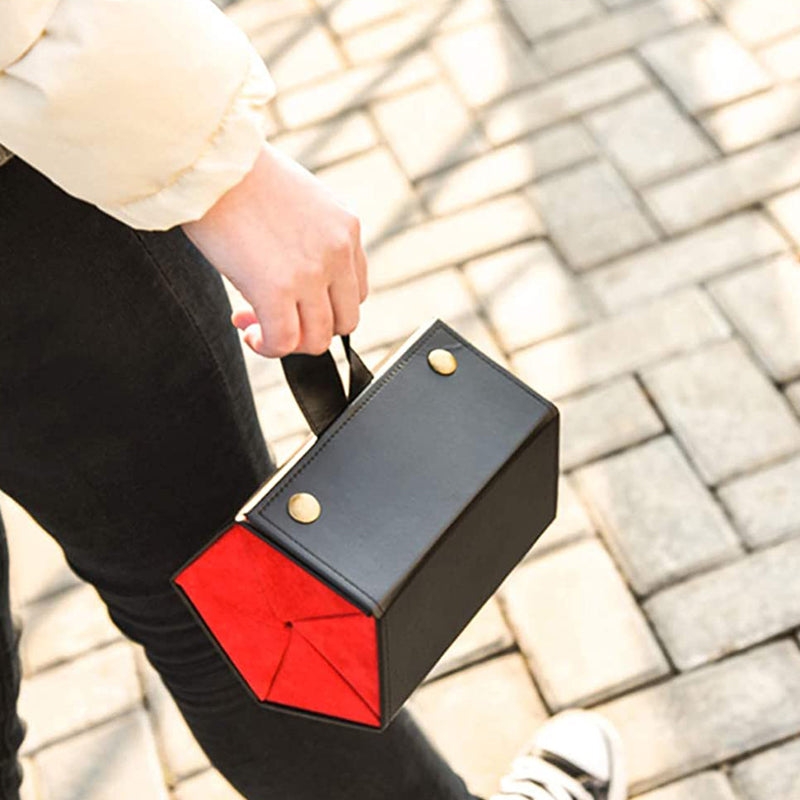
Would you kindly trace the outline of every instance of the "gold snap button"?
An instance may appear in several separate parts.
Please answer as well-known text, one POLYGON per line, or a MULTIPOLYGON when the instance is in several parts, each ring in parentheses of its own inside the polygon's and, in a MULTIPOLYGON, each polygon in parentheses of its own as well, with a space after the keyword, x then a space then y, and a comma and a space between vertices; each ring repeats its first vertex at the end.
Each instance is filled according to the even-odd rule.
POLYGON ((321 511, 321 507, 319 502, 315 496, 309 493, 302 492, 294 494, 289 498, 287 506, 288 512, 293 519, 302 523, 310 523, 315 521, 320 515, 321 511))
POLYGON ((437 348, 428 352, 428 362, 432 369, 438 373, 444 375, 450 375, 457 369, 457 362, 455 357, 449 350, 442 348, 437 348))

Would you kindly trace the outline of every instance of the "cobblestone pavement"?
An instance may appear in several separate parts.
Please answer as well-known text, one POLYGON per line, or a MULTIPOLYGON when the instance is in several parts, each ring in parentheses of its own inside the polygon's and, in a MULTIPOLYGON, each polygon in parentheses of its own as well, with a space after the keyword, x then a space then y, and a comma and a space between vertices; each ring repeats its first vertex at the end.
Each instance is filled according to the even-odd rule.
MULTIPOLYGON (((781 0, 429 0, 243 0, 227 8, 265 57, 280 88, 270 138, 322 177, 361 214, 370 259, 372 290, 353 340, 370 363, 429 316, 440 316, 559 405, 563 413, 563 480, 558 520, 455 643, 411 702, 424 725, 477 792, 490 793, 511 759, 549 712, 575 705, 598 707, 619 726, 629 753, 632 794, 651 800, 796 800, 800 797, 800 330, 800 87, 800 4, 781 0)), ((93 591, 70 575, 53 543, 19 510, 3 502, 12 545, 14 602, 25 621, 22 713, 27 719, 25 800, 231 799, 236 795, 206 762, 141 654, 115 631, 93 591)), ((275 362, 247 356, 265 433, 283 459, 304 436, 304 427, 275 362)))

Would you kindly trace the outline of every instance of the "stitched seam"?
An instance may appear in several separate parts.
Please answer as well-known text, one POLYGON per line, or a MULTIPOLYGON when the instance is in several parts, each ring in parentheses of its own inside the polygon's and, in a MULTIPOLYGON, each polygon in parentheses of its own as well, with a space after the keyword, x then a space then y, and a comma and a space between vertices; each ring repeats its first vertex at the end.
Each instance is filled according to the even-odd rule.
POLYGON ((327 440, 321 444, 305 463, 301 464, 291 473, 285 479, 272 496, 264 502, 264 508, 270 506, 288 487, 321 453, 334 438, 381 392, 384 387, 388 385, 418 350, 433 334, 439 328, 435 325, 425 336, 384 376, 380 385, 376 387, 374 391, 353 413, 340 423, 327 440))
POLYGON ((148 246, 143 236, 136 229, 128 228, 139 242, 157 272, 194 330, 196 336, 210 357, 215 372, 219 378, 230 403, 228 410, 245 451, 248 455, 253 470, 258 474, 258 465, 251 458, 246 436, 240 420, 233 410, 236 406, 235 397, 219 360, 203 333, 196 319, 180 296, 165 270, 148 246))
POLYGON ((340 577, 343 581, 356 590, 356 592, 365 596, 383 613, 384 610, 381 604, 373 597, 355 584, 337 569, 310 550, 301 542, 296 539, 277 523, 268 518, 268 522, 280 531, 287 538, 315 560, 340 577))
MULTIPOLYGON (((377 396, 384 387, 390 383, 408 362, 442 325, 437 323, 413 346, 383 378, 382 382, 368 398, 348 417, 340 425, 306 462, 296 468, 286 478, 271 497, 258 509, 258 513, 270 506, 288 487, 320 454, 325 448, 351 420, 377 396)), ((267 522, 279 530, 290 541, 338 576, 347 584, 371 600, 381 612, 385 613, 383 606, 373 597, 355 584, 327 561, 321 558, 283 528, 277 521, 268 517, 267 522)), ((522 388, 546 408, 545 401, 529 387, 514 376, 504 370, 487 356, 464 340, 461 336, 451 329, 450 331, 454 337, 507 380, 522 388)))

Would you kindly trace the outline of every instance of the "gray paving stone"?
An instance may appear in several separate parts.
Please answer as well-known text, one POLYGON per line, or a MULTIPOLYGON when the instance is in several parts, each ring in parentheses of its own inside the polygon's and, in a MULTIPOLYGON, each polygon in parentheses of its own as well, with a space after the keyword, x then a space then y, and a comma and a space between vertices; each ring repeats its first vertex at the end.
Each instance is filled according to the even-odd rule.
POLYGON ((640 795, 634 800, 737 800, 726 776, 721 772, 703 772, 661 788, 640 795))
POLYGON ((144 711, 138 710, 41 751, 36 757, 36 764, 41 800, 65 800, 70 797, 85 800, 107 800, 112 797, 116 800, 169 800, 154 741, 144 711))
POLYGON ((729 34, 723 26, 709 23, 690 27, 667 35, 643 45, 640 52, 653 69, 690 112, 699 112, 737 99, 769 87, 771 83, 770 77, 756 59, 729 34))
POLYGON ((731 560, 742 552, 736 536, 726 518, 692 470, 671 437, 660 438, 580 469, 574 475, 579 492, 593 509, 605 538, 637 594, 646 595, 665 585, 698 571, 731 560))
POLYGON ((465 264, 465 273, 500 340, 502 347, 507 351, 512 351, 541 339, 570 330, 588 321, 591 315, 590 307, 575 277, 562 265, 546 242, 536 242, 517 246, 465 264))
POLYGON ((394 231, 422 221, 423 217, 421 206, 415 196, 407 179, 388 150, 380 147, 320 171, 317 175, 335 195, 343 203, 360 218, 362 243, 366 246, 394 231))
POLYGON ((784 39, 763 48, 759 51, 759 58, 771 71, 775 76, 783 80, 792 80, 800 78, 800 34, 784 39))
POLYGON ((477 613, 443 655, 427 676, 427 680, 442 676, 512 647, 514 642, 511 632, 506 624, 496 599, 492 597, 477 613))
POLYGON ((734 34, 747 45, 757 45, 779 38, 800 28, 800 7, 793 3, 787 3, 780 0, 709 0, 711 6, 717 11, 734 34))
POLYGON ((112 622, 104 605, 94 588, 87 584, 24 606, 21 612, 23 630, 20 645, 24 674, 30 674, 60 661, 67 660, 96 647, 109 643, 122 635, 112 622))
POLYGON ((190 775, 200 772, 209 766, 208 759, 200 747, 154 667, 148 662, 141 647, 136 645, 134 649, 134 656, 141 681, 154 734, 164 761, 167 780, 172 784, 190 775))
POLYGON ((658 235, 654 227, 642 213, 633 194, 613 168, 605 162, 593 162, 543 180, 525 190, 542 216, 550 235, 573 267, 582 270, 655 241, 658 235))
POLYGON ((316 170, 335 162, 367 150, 376 145, 378 141, 374 128, 364 113, 354 112, 342 118, 322 123, 316 126, 297 131, 292 131, 270 138, 271 143, 311 170, 316 170))
POLYGON ((745 99, 717 110, 703 117, 702 123, 722 150, 726 152, 734 152, 780 134, 800 128, 800 88, 793 85, 781 85, 769 91, 745 99))
POLYGON ((793 134, 701 167, 683 176, 666 181, 643 191, 644 199, 660 222, 671 234, 699 226, 705 222, 738 210, 790 188, 800 182, 800 134, 793 134))
POLYGON ((308 432, 300 432, 280 439, 273 442, 274 448, 276 455, 276 463, 279 465, 283 464, 304 443, 310 431, 308 432))
POLYGON ((460 100, 449 86, 441 81, 372 105, 377 123, 407 175, 413 180, 485 151, 486 145, 483 137, 460 100))
POLYGON ((777 798, 792 800, 800 796, 800 771, 796 768, 800 760, 800 739, 785 744, 766 751, 744 761, 733 767, 731 775, 734 786, 743 800, 773 800, 777 798))
POLYGON ((351 62, 357 64, 391 57, 424 46, 438 33, 455 30, 482 22, 502 19, 502 14, 494 0, 436 0, 422 4, 405 4, 401 15, 396 15, 344 37, 341 44, 351 62))
POLYGON ((800 380, 787 387, 786 392, 787 397, 798 415, 800 415, 800 380))
POLYGON ((777 542, 800 533, 800 494, 797 490, 800 485, 800 458, 796 457, 766 469, 742 477, 727 484, 719 489, 719 496, 727 508, 745 541, 753 548, 777 542))
POLYGON ((0 493, 0 511, 8 542, 10 558, 10 589, 12 606, 18 608, 27 603, 67 588, 79 585, 80 581, 70 569, 59 546, 30 516, 26 511, 8 496, 0 493))
POLYGON ((20 715, 27 721, 29 727, 21 752, 28 754, 55 740, 112 717, 139 704, 142 698, 136 674, 131 646, 126 642, 120 642, 40 673, 22 682, 19 704, 20 715))
POLYGON ((346 65, 327 29, 309 13, 302 17, 274 23, 266 26, 262 25, 246 30, 249 39, 266 63, 279 91, 284 91, 297 86, 313 82, 335 73, 346 65))
POLYGON ((571 69, 630 49, 659 34, 701 19, 708 15, 708 8, 696 0, 650 0, 616 10, 610 14, 592 18, 580 26, 572 29, 565 33, 547 38, 536 46, 536 54, 551 73, 571 69))
POLYGON ((800 189, 795 189, 780 195, 767 202, 766 207, 771 214, 788 234, 796 245, 800 245, 800 189))
POLYGON ((471 792, 487 797, 497 790, 500 777, 506 773, 512 760, 547 716, 521 656, 515 652, 486 661, 454 674, 424 685, 413 694, 409 702, 409 708, 447 760, 465 779, 471 792))
POLYGON ((532 131, 563 121, 632 93, 649 85, 649 77, 634 59, 628 56, 622 56, 583 69, 549 82, 543 86, 522 92, 496 104, 484 111, 483 118, 488 137, 494 144, 499 145, 532 131))
POLYGON ((559 404, 561 415, 561 438, 560 453, 562 469, 569 470, 620 449, 634 445, 663 431, 663 424, 634 379, 629 375, 580 395, 566 400, 559 404))
POLYGON ((518 566, 503 582, 500 591, 509 621, 547 703, 553 709, 595 702, 638 686, 668 673, 669 668, 639 609, 603 546, 594 538, 561 549, 518 566))
POLYGON ((772 376, 779 381, 784 382, 800 376, 800 283, 800 264, 795 256, 784 256, 719 279, 711 284, 710 290, 772 376))
POLYGON ((417 187, 423 201, 434 214, 441 215, 515 189, 555 171, 587 159, 596 152, 595 145, 584 129, 576 123, 565 123, 540 132, 523 140, 506 145, 423 180, 417 187))
POLYGON ((674 662, 682 670, 687 670, 746 648, 800 626, 800 583, 795 579, 800 565, 800 540, 796 539, 759 552, 664 590, 650 598, 644 606, 674 662))
POLYGON ((307 424, 286 382, 281 383, 264 389, 255 390, 254 399, 259 420, 263 433, 268 440, 275 440, 307 430, 307 424))
POLYGON ((302 17, 314 11, 311 0, 271 0, 267 4, 261 0, 237 0, 235 4, 226 5, 225 15, 245 31, 253 30, 272 23, 294 17, 302 17))
POLYGON ((625 745, 632 795, 738 756, 800 732, 800 649, 788 642, 778 642, 734 657, 607 703, 597 708, 620 730, 625 745))
POLYGON ((587 116, 587 123, 601 144, 612 157, 626 178, 635 185, 643 185, 668 176, 673 173, 704 163, 714 156, 714 149, 696 129, 692 123, 683 116, 663 92, 650 91, 624 100, 610 107, 596 111, 587 116))
POLYGON ((363 27, 404 11, 407 5, 406 0, 319 0, 318 4, 325 13, 330 25, 337 33, 342 34, 363 27))
POLYGON ((365 351, 379 345, 392 344, 401 340, 430 317, 438 316, 443 319, 456 320, 472 313, 473 302, 465 280, 456 268, 448 268, 389 289, 372 292, 361 306, 361 320, 352 342, 365 351), (391 312, 399 308, 408 308, 408 313, 403 315, 391 312))
POLYGON ((583 505, 575 492, 571 478, 562 474, 559 478, 557 513, 555 519, 525 556, 524 560, 541 556, 565 545, 594 535, 594 527, 583 505))
POLYGON ((541 0, 535 4, 525 0, 506 0, 509 9, 527 36, 532 39, 575 24, 600 12, 602 7, 597 0, 570 0, 566 3, 562 0, 541 0))
POLYGON ((652 367, 643 373, 644 382, 667 421, 683 444, 703 477, 710 484, 716 484, 800 449, 800 425, 779 394, 748 357, 738 342, 730 341, 711 346, 652 367))
POLYGON ((173 794, 174 800, 242 800, 242 796, 227 782, 217 770, 211 769, 178 784, 173 794))
POLYGON ((583 278, 607 310, 615 311, 688 284, 702 281, 718 274, 785 251, 787 243, 767 218, 759 212, 744 212, 692 233, 675 238, 591 271, 583 278))
POLYGON ((728 325, 700 290, 690 287, 622 312, 581 329, 519 351, 512 356, 512 364, 521 377, 548 397, 556 398, 585 389, 609 379, 640 368, 674 354, 693 350, 703 344, 725 338, 730 332, 728 325))
POLYGON ((275 100, 277 112, 288 128, 297 128, 339 115, 351 108, 362 107, 371 101, 414 88, 435 79, 438 74, 437 66, 427 54, 420 53, 409 58, 370 64, 352 68, 311 85, 281 93, 275 100))
POLYGON ((491 21, 439 36, 432 43, 433 50, 440 59, 463 99, 472 107, 482 106, 508 93, 536 83, 543 78, 543 71, 533 54, 517 36, 514 30, 501 22, 491 21))
POLYGON ((388 237, 369 248, 367 253, 370 264, 370 289, 374 290, 445 266, 459 263, 539 235, 544 232, 542 222, 529 200, 520 194, 512 194, 424 223, 388 237))
POLYGON ((23 781, 20 787, 20 800, 40 800, 40 794, 38 786, 38 780, 35 771, 35 767, 31 758, 27 757, 22 757, 20 761, 23 771, 23 781))

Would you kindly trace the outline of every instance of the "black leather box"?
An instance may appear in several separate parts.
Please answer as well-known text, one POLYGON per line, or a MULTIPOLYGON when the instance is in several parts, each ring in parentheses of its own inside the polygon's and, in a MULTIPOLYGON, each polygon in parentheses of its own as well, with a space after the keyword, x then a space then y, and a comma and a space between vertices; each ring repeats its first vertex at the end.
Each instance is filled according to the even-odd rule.
POLYGON ((559 419, 557 408, 439 319, 421 327, 375 371, 374 377, 320 435, 309 440, 240 511, 235 520, 173 577, 174 584, 257 701, 290 711, 377 730, 384 728, 464 627, 554 519, 557 499, 559 419), (292 510, 298 497, 311 500, 311 506, 292 510), (446 369, 433 366, 444 350, 446 369))

